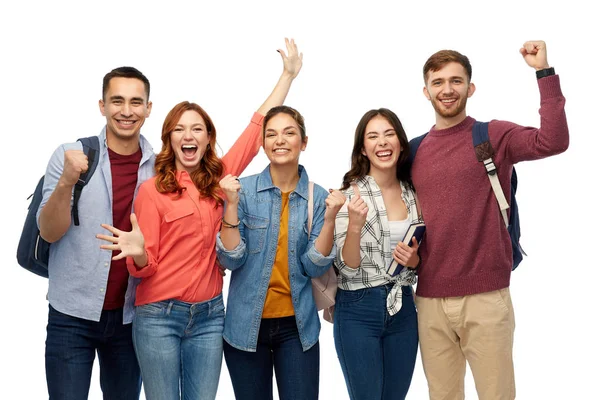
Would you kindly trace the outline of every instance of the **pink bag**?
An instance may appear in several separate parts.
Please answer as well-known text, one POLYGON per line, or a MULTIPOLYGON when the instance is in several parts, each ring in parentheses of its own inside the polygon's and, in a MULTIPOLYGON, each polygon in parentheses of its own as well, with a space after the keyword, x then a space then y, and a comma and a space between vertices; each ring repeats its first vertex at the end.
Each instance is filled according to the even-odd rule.
MULTIPOLYGON (((337 289, 337 276, 332 265, 323 276, 312 278, 312 287, 314 300, 318 311, 323 310, 323 318, 329 322, 333 323, 334 306, 337 289)), ((313 192, 314 184, 311 180, 309 184, 308 213, 308 235, 310 239, 313 215, 313 192)))

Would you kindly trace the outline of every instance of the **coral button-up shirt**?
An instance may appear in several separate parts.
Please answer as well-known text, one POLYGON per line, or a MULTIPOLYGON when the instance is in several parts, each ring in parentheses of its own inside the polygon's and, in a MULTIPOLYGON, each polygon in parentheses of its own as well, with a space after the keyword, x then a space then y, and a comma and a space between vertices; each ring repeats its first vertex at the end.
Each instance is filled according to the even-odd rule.
MULTIPOLYGON (((141 305, 171 299, 194 303, 211 299, 222 292, 223 280, 216 264, 216 236, 219 231, 223 208, 212 199, 200 198, 199 193, 187 172, 178 170, 177 176, 178 182, 187 189, 178 197, 174 194, 163 194, 158 192, 155 185, 155 178, 151 178, 140 186, 134 205, 134 209, 145 240, 145 245, 148 257, 148 265, 142 268, 135 266, 132 258, 127 257, 127 266, 131 275, 142 279, 136 290, 136 305, 141 305)), ((255 113, 249 125, 222 160, 224 167, 224 174, 240 175, 260 150, 263 115, 255 113)))

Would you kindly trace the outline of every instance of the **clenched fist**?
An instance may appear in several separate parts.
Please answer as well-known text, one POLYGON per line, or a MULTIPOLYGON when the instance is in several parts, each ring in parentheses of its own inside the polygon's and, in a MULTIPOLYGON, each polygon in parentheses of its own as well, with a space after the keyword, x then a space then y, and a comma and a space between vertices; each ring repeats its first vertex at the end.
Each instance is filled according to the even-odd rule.
POLYGON ((526 41, 520 51, 520 52, 526 62, 529 66, 538 70, 549 68, 549 65, 547 59, 546 45, 544 41, 526 41))
POLYGON ((225 195, 228 203, 233 205, 237 205, 239 201, 239 191, 241 188, 240 182, 237 177, 230 174, 228 174, 222 178, 219 184, 225 195))
POLYGON ((63 172, 61 176, 60 181, 64 184, 68 186, 74 186, 77 182, 81 174, 86 172, 88 169, 88 159, 84 152, 80 150, 67 150, 64 154, 64 165, 63 172))
POLYGON ((334 222, 338 212, 346 202, 346 197, 338 190, 334 190, 330 189, 328 197, 325 199, 326 209, 324 217, 325 221, 329 221, 334 222))

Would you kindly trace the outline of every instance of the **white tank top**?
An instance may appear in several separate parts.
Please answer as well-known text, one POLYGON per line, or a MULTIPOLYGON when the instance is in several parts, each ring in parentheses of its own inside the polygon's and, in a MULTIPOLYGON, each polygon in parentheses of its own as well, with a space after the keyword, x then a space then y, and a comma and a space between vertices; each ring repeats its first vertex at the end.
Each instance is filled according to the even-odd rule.
POLYGON ((405 220, 397 221, 388 221, 390 230, 390 250, 393 252, 397 245, 404 237, 411 223, 408 216, 405 220))

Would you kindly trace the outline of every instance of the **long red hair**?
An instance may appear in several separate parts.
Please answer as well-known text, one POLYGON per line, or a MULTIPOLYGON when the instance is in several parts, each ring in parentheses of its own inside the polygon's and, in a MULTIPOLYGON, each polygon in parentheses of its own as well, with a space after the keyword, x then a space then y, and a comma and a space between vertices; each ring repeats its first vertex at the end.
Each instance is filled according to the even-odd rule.
POLYGON ((206 111, 196 104, 185 101, 176 105, 167 115, 163 124, 161 136, 162 143, 162 149, 156 157, 155 168, 156 178, 155 183, 159 193, 177 193, 177 196, 181 196, 185 188, 180 185, 176 178, 176 170, 175 156, 171 143, 171 135, 183 114, 187 111, 195 111, 201 116, 205 123, 209 140, 209 144, 197 168, 189 175, 199 192, 201 198, 211 198, 216 202, 215 206, 223 205, 219 183, 223 173, 223 164, 215 152, 216 142, 216 130, 212 121, 206 111))

